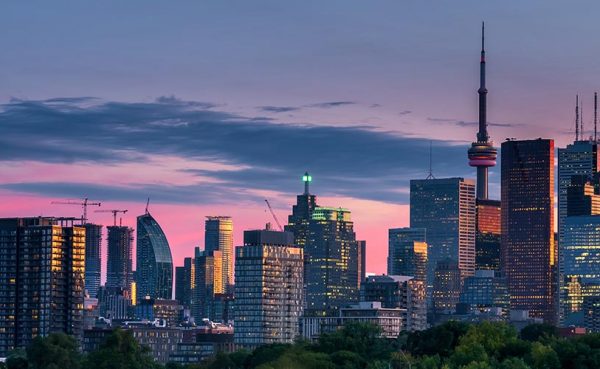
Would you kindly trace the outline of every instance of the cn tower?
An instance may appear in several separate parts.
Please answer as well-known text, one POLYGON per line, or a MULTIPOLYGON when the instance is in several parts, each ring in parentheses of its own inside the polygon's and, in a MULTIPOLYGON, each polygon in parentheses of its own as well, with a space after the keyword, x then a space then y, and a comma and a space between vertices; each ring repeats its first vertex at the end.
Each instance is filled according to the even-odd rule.
POLYGON ((493 147, 493 142, 490 141, 487 129, 486 109, 487 105, 487 91, 485 83, 485 51, 484 44, 485 38, 484 25, 482 22, 482 44, 480 66, 480 86, 478 90, 479 102, 479 129, 476 142, 472 143, 471 147, 468 151, 469 165, 477 168, 477 199, 488 199, 488 168, 496 165, 497 149, 493 147))

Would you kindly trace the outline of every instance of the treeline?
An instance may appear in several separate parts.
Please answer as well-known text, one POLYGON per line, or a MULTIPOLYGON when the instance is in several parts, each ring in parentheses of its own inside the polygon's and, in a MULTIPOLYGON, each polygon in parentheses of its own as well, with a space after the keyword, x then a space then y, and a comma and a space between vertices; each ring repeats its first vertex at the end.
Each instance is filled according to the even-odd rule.
POLYGON ((592 334, 569 338, 561 338, 554 327, 545 325, 529 325, 518 334, 514 328, 504 323, 483 323, 475 325, 454 322, 450 322, 421 332, 407 333, 394 340, 380 338, 378 327, 366 324, 352 323, 333 333, 323 335, 315 344, 303 341, 292 344, 277 344, 262 346, 252 352, 242 350, 234 353, 220 353, 213 359, 202 364, 182 365, 171 363, 163 366, 154 362, 147 348, 140 347, 129 332, 116 329, 98 351, 85 355, 80 353, 76 341, 72 338, 62 334, 55 334, 45 338, 38 338, 25 350, 18 350, 10 354, 5 364, 6 369, 222 369, 460 369, 593 369, 600 368, 600 334, 592 334))

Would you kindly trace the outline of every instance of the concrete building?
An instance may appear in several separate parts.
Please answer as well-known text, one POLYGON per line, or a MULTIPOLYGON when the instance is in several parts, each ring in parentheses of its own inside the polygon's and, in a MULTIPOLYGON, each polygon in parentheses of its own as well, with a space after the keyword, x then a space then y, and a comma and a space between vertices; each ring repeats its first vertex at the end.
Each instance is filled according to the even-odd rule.
POLYGON ((302 313, 303 299, 303 250, 293 244, 293 234, 289 232, 281 232, 265 229, 265 230, 244 231, 244 245, 236 248, 236 261, 235 274, 236 278, 235 293, 235 343, 240 346, 252 348, 263 344, 280 343, 292 343, 299 334, 298 329, 299 318, 302 313))
POLYGON ((502 143, 502 181, 501 199, 502 203, 502 267, 507 280, 511 310, 529 310, 532 317, 538 317, 551 324, 556 323, 557 261, 557 251, 554 234, 554 140, 537 139, 521 141, 511 140, 502 143))
POLYGON ((0 357, 5 357, 8 352, 16 348, 25 348, 36 336, 46 336, 53 332, 63 332, 81 339, 83 330, 83 316, 85 273, 85 227, 73 225, 73 221, 64 221, 53 218, 0 218, 0 357))

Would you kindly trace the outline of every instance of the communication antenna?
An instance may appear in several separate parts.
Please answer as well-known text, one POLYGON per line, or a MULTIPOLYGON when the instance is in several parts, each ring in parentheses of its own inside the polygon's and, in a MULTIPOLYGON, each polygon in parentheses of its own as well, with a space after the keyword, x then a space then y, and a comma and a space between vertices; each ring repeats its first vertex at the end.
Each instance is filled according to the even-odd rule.
POLYGON ((576 95, 576 99, 575 116, 575 132, 576 138, 575 136, 575 141, 578 141, 579 139, 579 99, 578 95, 576 95))
POLYGON ((432 166, 432 141, 430 141, 429 150, 429 172, 427 177, 425 178, 428 179, 435 179, 435 176, 433 175, 432 166))
POLYGON ((598 108, 597 101, 597 92, 594 92, 594 143, 597 143, 597 106, 598 108))

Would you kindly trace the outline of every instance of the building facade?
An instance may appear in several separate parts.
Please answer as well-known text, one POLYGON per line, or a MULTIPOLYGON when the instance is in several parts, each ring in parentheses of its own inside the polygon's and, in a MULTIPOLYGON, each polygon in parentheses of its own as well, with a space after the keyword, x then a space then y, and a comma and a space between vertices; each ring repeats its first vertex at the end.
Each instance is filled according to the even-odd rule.
POLYGON ((505 278, 500 277, 499 272, 492 270, 477 270, 474 276, 469 277, 464 280, 462 290, 460 294, 459 303, 468 305, 470 310, 483 312, 491 308, 501 308, 505 314, 509 311, 509 296, 505 278))
POLYGON ((443 260, 438 261, 434 274, 433 293, 433 308, 436 313, 441 313, 454 312, 456 309, 456 305, 459 301, 461 289, 462 289, 461 272, 457 262, 452 259, 448 258, 443 260))
POLYGON ((433 178, 422 180, 410 180, 410 228, 422 228, 426 230, 426 241, 428 245, 428 284, 433 285, 434 272, 439 260, 449 258, 458 262, 462 278, 473 275, 475 270, 475 244, 476 218, 475 185, 474 181, 461 178, 455 178, 437 179, 433 178))
POLYGON ((426 230, 423 228, 397 228, 393 229, 389 229, 388 246, 388 256, 387 275, 400 275, 411 276, 426 283, 428 255, 428 247, 426 242, 426 230))
POLYGON ((201 251, 196 247, 194 263, 195 263, 195 287, 193 292, 192 311, 192 315, 197 322, 201 322, 204 318, 213 321, 222 321, 217 315, 215 306, 216 296, 225 293, 225 289, 223 275, 223 259, 222 252, 218 250, 208 251, 201 251))
POLYGON ((307 308, 325 311, 342 307, 359 301, 359 291, 360 277, 358 244, 356 240, 350 211, 340 208, 317 207, 314 211, 309 226, 309 237, 304 248, 306 264, 306 290, 307 308))
POLYGON ((184 306, 191 307, 195 285, 195 263, 194 258, 186 257, 184 260, 184 265, 180 267, 176 267, 175 298, 184 306))
POLYGON ((476 242, 476 259, 475 261, 477 270, 500 270, 501 225, 501 202, 497 200, 487 200, 477 199, 477 219, 476 242))
POLYGON ((171 251, 166 237, 160 226, 154 218, 148 213, 137 217, 137 229, 136 272, 137 300, 143 299, 147 296, 153 298, 172 299, 173 269, 173 265, 171 251))
POLYGON ((132 261, 133 229, 125 226, 107 226, 107 274, 106 287, 110 289, 123 289, 128 291, 129 296, 131 292, 131 284, 133 280, 132 261))
POLYGON ((102 225, 88 223, 85 224, 86 234, 85 259, 85 288, 89 296, 96 298, 101 281, 101 251, 102 229, 102 225))
POLYGON ((293 234, 289 232, 280 232, 267 230, 244 231, 244 245, 236 248, 235 274, 236 278, 235 293, 235 330, 234 335, 236 345, 250 348, 265 344, 278 343, 292 343, 299 335, 298 327, 303 305, 303 250, 293 244, 293 234))
POLYGON ((511 309, 529 310, 533 318, 542 318, 549 323, 556 323, 557 252, 554 236, 554 141, 546 139, 521 141, 512 140, 502 143, 501 184, 502 219, 501 254, 503 271, 507 279, 511 309))
POLYGON ((74 336, 80 341, 83 331, 83 310, 85 287, 85 227, 68 224, 61 225, 55 218, 0 218, 0 357, 5 357, 8 352, 16 348, 24 348, 37 336, 46 336, 53 332, 63 332, 74 336))
POLYGON ((222 271, 221 275, 223 288, 227 291, 232 290, 234 272, 233 255, 233 222, 231 217, 227 216, 210 216, 206 218, 205 225, 205 251, 209 253, 213 251, 220 251, 222 256, 222 265, 220 268, 222 271))

